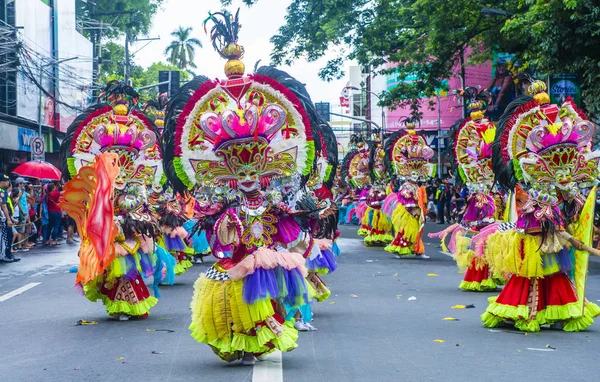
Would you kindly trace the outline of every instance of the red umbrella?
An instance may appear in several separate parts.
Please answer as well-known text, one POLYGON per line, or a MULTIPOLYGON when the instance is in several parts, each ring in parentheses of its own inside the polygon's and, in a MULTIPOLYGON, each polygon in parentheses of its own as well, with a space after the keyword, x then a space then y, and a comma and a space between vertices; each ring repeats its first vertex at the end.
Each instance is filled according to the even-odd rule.
POLYGON ((20 165, 14 170, 12 172, 18 175, 25 177, 36 178, 42 180, 60 180, 62 175, 61 171, 53 165, 44 161, 36 160, 24 163, 20 165))

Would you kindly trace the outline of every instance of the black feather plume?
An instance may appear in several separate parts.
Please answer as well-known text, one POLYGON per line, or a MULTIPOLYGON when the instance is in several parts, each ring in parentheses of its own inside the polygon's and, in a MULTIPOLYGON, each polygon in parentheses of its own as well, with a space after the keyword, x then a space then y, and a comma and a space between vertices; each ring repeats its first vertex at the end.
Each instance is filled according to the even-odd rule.
POLYGON ((197 76, 189 82, 182 86, 179 92, 171 99, 167 105, 167 110, 165 118, 165 126, 161 140, 161 150, 163 154, 163 163, 164 171, 167 177, 167 184, 171 186, 175 192, 183 195, 187 190, 187 187, 181 182, 176 173, 173 166, 173 160, 175 156, 175 136, 178 118, 186 105, 196 90, 203 84, 210 80, 204 76, 197 76))
POLYGON ((492 144, 492 165, 495 175, 495 182, 507 190, 513 190, 517 182, 517 181, 512 163, 504 163, 501 152, 501 145, 502 137, 506 128, 506 125, 516 110, 520 107, 532 101, 532 97, 524 95, 525 96, 520 96, 511 102, 506 108, 504 113, 500 118, 497 124, 495 139, 492 144))

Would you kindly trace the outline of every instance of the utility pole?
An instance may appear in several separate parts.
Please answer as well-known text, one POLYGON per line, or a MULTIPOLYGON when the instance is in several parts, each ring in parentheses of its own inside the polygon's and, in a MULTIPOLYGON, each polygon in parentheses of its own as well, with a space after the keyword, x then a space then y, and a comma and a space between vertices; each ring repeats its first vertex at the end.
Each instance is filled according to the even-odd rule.
POLYGON ((125 54, 124 75, 124 80, 126 84, 129 84, 130 77, 130 73, 129 69, 130 65, 129 42, 130 36, 130 30, 129 23, 126 30, 125 43, 125 54))
MULTIPOLYGON (((96 29, 92 29, 90 36, 92 44, 93 51, 92 60, 93 69, 92 74, 92 99, 95 100, 98 92, 97 92, 95 84, 98 82, 100 67, 99 69, 99 64, 101 55, 101 51, 99 51, 98 47, 99 41, 101 38, 101 29, 99 34, 96 29)), ((93 2, 88 2, 89 10, 90 14, 93 14, 95 10, 95 2, 91 1, 93 2)))
POLYGON ((103 12, 94 13, 90 13, 90 17, 105 16, 118 16, 124 14, 129 14, 129 21, 127 25, 126 31, 125 42, 125 53, 124 76, 125 82, 129 85, 130 71, 130 60, 129 45, 131 38, 131 29, 133 10, 124 10, 126 11, 103 12))

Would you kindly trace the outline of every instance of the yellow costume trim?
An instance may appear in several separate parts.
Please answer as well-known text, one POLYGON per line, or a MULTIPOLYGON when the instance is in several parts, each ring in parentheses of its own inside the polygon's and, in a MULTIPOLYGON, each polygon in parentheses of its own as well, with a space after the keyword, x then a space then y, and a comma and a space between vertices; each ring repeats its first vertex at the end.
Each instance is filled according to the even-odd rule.
POLYGON ((403 247, 390 244, 384 248, 385 251, 391 253, 396 254, 402 256, 408 256, 413 254, 413 251, 411 247, 403 247))
POLYGON ((475 281, 471 282, 463 281, 459 284, 459 288, 463 290, 470 291, 486 291, 493 290, 497 288, 497 286, 493 279, 489 278, 484 280, 481 282, 477 282, 475 281))
POLYGON ((541 242, 540 237, 528 235, 520 232, 512 231, 496 232, 489 236, 486 242, 486 260, 494 277, 502 277, 502 275, 510 273, 518 276, 530 278, 540 278, 544 277, 544 270, 542 266, 542 252, 539 250, 541 242))
POLYGON ((514 326, 521 331, 534 332, 539 331, 541 325, 565 321, 564 331, 583 331, 593 323, 593 317, 600 315, 600 307, 592 303, 587 303, 583 315, 579 308, 577 302, 570 303, 562 306, 550 305, 536 314, 535 319, 529 320, 529 307, 524 305, 512 306, 496 303, 496 296, 489 299, 490 303, 485 313, 481 315, 481 319, 486 327, 496 327, 505 320, 510 320, 514 321, 514 326))
POLYGON ((193 267, 193 265, 190 260, 185 259, 187 260, 181 260, 178 264, 177 262, 174 268, 174 270, 176 275, 180 275, 185 273, 189 268, 193 267))
POLYGON ((83 291, 87 299, 93 302, 100 300, 102 301, 109 315, 114 315, 125 314, 131 316, 141 316, 149 312, 152 307, 157 304, 158 300, 155 296, 150 296, 137 304, 131 304, 125 301, 112 301, 105 295, 100 292, 102 281, 102 275, 84 285, 83 291))
POLYGON ((357 234, 360 236, 367 236, 369 233, 369 228, 368 230, 369 224, 369 216, 370 212, 372 209, 371 207, 367 207, 364 214, 362 219, 361 220, 361 227, 358 231, 357 234))
POLYGON ((421 222, 415 217, 411 214, 406 209, 402 204, 398 204, 392 215, 392 224, 395 232, 403 232, 403 236, 406 241, 413 243, 416 241, 418 235, 421 229, 421 222))
POLYGON ((476 254, 470 249, 471 239, 470 237, 465 236, 463 231, 457 232, 455 240, 456 244, 456 251, 453 255, 459 269, 459 271, 464 272, 471 264, 474 255, 476 254))
POLYGON ((262 353, 266 354, 278 349, 282 351, 288 351, 296 348, 297 331, 293 328, 293 324, 289 322, 283 323, 281 336, 277 337, 269 327, 260 325, 275 314, 270 299, 260 300, 250 305, 243 302, 242 292, 243 280, 229 280, 221 281, 209 279, 203 275, 194 283, 194 295, 191 303, 192 321, 189 328, 192 332, 191 336, 200 342, 206 343, 212 347, 215 353, 225 361, 232 361, 242 357, 242 352, 262 353), (274 344, 274 348, 267 345, 274 344))

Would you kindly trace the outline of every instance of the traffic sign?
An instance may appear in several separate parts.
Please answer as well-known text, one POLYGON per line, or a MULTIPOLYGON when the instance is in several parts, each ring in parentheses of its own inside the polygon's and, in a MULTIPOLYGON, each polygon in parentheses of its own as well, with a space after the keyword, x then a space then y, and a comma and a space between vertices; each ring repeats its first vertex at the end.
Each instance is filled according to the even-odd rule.
POLYGON ((325 121, 330 122, 330 103, 328 102, 316 102, 315 105, 316 111, 319 116, 325 120, 325 121))
POLYGON ((45 154, 44 139, 41 137, 36 137, 32 140, 31 145, 32 159, 35 160, 44 160, 45 158, 45 154))

